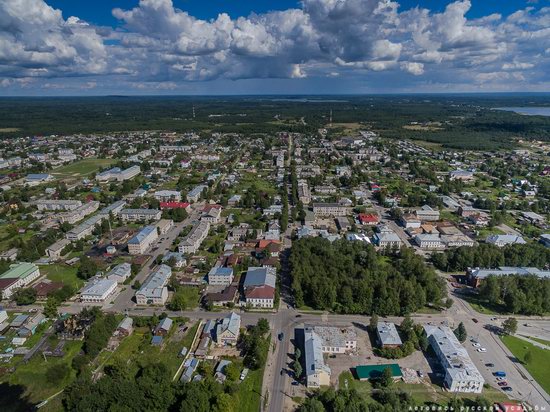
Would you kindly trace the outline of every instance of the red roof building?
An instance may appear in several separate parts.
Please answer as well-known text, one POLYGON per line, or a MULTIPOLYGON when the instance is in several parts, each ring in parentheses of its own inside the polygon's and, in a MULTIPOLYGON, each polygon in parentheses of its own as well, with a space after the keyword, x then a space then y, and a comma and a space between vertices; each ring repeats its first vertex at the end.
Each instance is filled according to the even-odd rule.
POLYGON ((359 213, 358 218, 359 222, 364 225, 377 225, 379 222, 379 216, 375 214, 359 213))
POLYGON ((161 210, 168 209, 175 209, 182 208, 186 210, 187 211, 189 211, 190 203, 186 202, 181 202, 171 201, 169 202, 160 202, 160 208, 161 210))

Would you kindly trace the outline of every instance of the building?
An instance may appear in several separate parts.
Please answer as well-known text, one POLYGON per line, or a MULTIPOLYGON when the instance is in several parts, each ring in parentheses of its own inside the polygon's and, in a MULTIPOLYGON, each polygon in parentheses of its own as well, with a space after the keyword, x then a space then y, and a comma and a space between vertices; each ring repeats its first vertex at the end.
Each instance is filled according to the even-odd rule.
POLYGON ((475 393, 481 393, 484 385, 484 379, 470 358, 465 348, 461 345, 453 332, 449 327, 443 326, 439 326, 425 325, 424 328, 430 345, 434 351, 445 372, 444 383, 450 392, 475 393))
POLYGON ((312 329, 321 340, 322 353, 337 354, 341 354, 355 350, 357 346, 357 334, 353 328, 345 328, 325 326, 306 326, 306 329, 312 329))
POLYGON ((130 278, 131 274, 131 264, 126 262, 118 265, 114 267, 111 271, 107 273, 107 278, 114 280, 119 284, 123 283, 130 278))
POLYGON ((334 219, 339 230, 344 231, 351 229, 351 225, 349 220, 347 216, 339 216, 334 219))
POLYGON ((187 200, 191 202, 198 202, 198 201, 201 197, 204 190, 208 188, 208 186, 204 185, 198 185, 188 192, 187 196, 187 200))
POLYGON ((245 303, 253 307, 266 308, 273 308, 276 288, 276 269, 272 267, 249 267, 247 271, 243 285, 245 299, 245 303))
POLYGON ((0 275, 0 291, 2 299, 8 299, 16 289, 26 287, 40 276, 40 272, 39 267, 32 263, 24 262, 10 265, 10 269, 0 275))
POLYGON ((388 227, 384 226, 383 227, 379 227, 379 231, 373 235, 373 243, 377 246, 383 248, 388 248, 386 247, 395 248, 399 248, 401 245, 401 240, 399 236, 392 230, 388 227))
POLYGON ((186 202, 181 202, 169 201, 167 202, 160 202, 160 208, 161 210, 170 209, 184 209, 188 214, 191 210, 190 205, 190 203, 186 202))
POLYGON ((209 285, 219 285, 228 286, 232 283, 234 278, 233 273, 233 269, 229 267, 213 267, 208 274, 208 281, 209 285))
POLYGON ((133 255, 137 255, 145 253, 150 247, 158 238, 158 232, 156 226, 149 225, 143 228, 141 231, 128 241, 128 247, 129 253, 133 255))
POLYGON ((376 328, 378 342, 382 348, 393 348, 401 346, 402 342, 396 327, 394 323, 388 322, 379 321, 376 328))
POLYGON ((374 213, 368 213, 370 214, 364 213, 359 213, 357 218, 360 224, 362 225, 375 226, 379 223, 380 219, 378 215, 374 213))
POLYGON ((208 235, 210 228, 210 222, 201 221, 196 224, 188 234, 183 238, 178 247, 179 253, 194 253, 197 251, 204 240, 208 235))
POLYGON ((61 213, 57 215, 57 220, 61 223, 65 223, 73 224, 83 219, 87 216, 93 213, 99 209, 100 202, 96 201, 91 201, 84 204, 73 210, 61 213))
POLYGON ((411 214, 404 214, 400 217, 399 222, 404 228, 409 229, 416 229, 421 227, 421 221, 415 215, 411 214))
POLYGON ((322 386, 328 386, 330 382, 331 369, 325 363, 323 356, 322 345, 322 339, 315 332, 312 328, 304 328, 304 356, 305 364, 306 386, 309 388, 318 388, 322 386))
POLYGON ((0 252, 0 260, 9 261, 15 261, 17 258, 18 253, 18 249, 16 248, 11 248, 11 249, 4 251, 0 252))
POLYGON ((81 292, 80 297, 80 301, 87 303, 103 303, 106 299, 114 294, 116 290, 117 286, 117 282, 115 279, 105 278, 92 278, 84 287, 81 292))
POLYGON ((139 166, 135 165, 123 170, 117 167, 101 172, 96 175, 96 180, 102 182, 106 182, 114 180, 120 182, 131 179, 136 176, 140 174, 141 171, 139 166))
POLYGON ((52 260, 56 260, 60 259, 63 249, 71 243, 68 239, 64 238, 62 238, 51 245, 47 248, 46 249, 46 255, 52 260))
POLYGON ((216 325, 215 334, 215 340, 217 345, 222 346, 236 346, 239 337, 241 321, 241 317, 237 314, 235 312, 231 312, 227 317, 223 318, 221 322, 216 325))
POLYGON ((311 201, 311 192, 308 185, 306 181, 299 180, 297 188, 298 192, 298 198, 300 202, 304 205, 308 205, 311 201))
POLYGON ((154 272, 147 279, 136 294, 136 301, 138 305, 164 305, 168 297, 168 290, 166 286, 172 274, 171 268, 168 266, 163 264, 154 272))
POLYGON ((122 209, 119 214, 120 219, 124 222, 132 221, 132 222, 136 221, 145 222, 155 221, 160 219, 162 214, 161 210, 155 209, 122 209))
POLYGON ((162 190, 154 192, 154 197, 161 202, 180 202, 182 198, 181 194, 179 191, 171 190, 162 190))
POLYGON ((167 336, 173 324, 173 320, 168 317, 162 319, 155 328, 154 331, 154 335, 157 336, 167 336))
POLYGON ((425 249, 433 250, 438 249, 444 249, 445 245, 440 237, 439 233, 423 233, 415 236, 414 239, 415 242, 420 248, 425 249))
POLYGON ((313 203, 313 211, 316 217, 323 217, 330 216, 334 217, 339 216, 345 216, 349 214, 350 209, 337 203, 313 203))
POLYGON ((123 209, 126 204, 127 203, 123 200, 119 200, 101 209, 98 213, 98 215, 107 217, 111 214, 116 217, 123 209))
POLYGON ((238 291, 238 287, 235 285, 231 285, 223 289, 221 292, 207 293, 204 299, 206 303, 211 304, 215 306, 223 306, 234 303, 237 296, 238 291))
POLYGON ((503 247, 510 244, 526 244, 526 241, 520 236, 516 235, 512 235, 506 234, 508 235, 491 235, 486 238, 486 243, 492 244, 498 247, 503 247))
POLYGON ((46 321, 46 317, 41 313, 36 313, 33 317, 29 319, 21 326, 17 332, 18 337, 28 337, 34 334, 39 325, 40 325, 46 321))
POLYGON ((174 227, 174 223, 173 220, 169 219, 161 219, 156 225, 161 236, 167 233, 174 227))
POLYGON ((180 381, 186 383, 191 381, 193 375, 197 368, 199 363, 199 359, 193 357, 188 359, 187 359, 184 364, 184 371, 181 376, 180 381))
POLYGON ((470 284, 474 287, 479 287, 483 280, 489 276, 505 276, 509 275, 534 276, 541 278, 550 278, 550 270, 543 270, 533 267, 500 267, 492 269, 483 269, 477 268, 468 270, 467 274, 470 284))
POLYGON ((162 263, 166 264, 172 267, 179 268, 180 268, 186 265, 186 260, 183 254, 178 252, 170 252, 172 251, 165 253, 162 259, 162 263))
POLYGON ((25 182, 30 186, 38 185, 39 184, 49 182, 55 179, 54 178, 53 176, 49 174, 28 174, 25 178, 25 182))
POLYGON ((36 201, 33 203, 39 211, 56 211, 60 210, 67 211, 76 209, 82 205, 82 202, 78 200, 58 200, 46 199, 42 199, 36 201))
POLYGON ((540 237, 539 242, 543 245, 548 248, 550 247, 550 234, 542 234, 540 237))
POLYGON ((100 224, 105 217, 101 215, 96 215, 87 219, 83 222, 66 233, 66 238, 71 241, 77 241, 91 235, 96 225, 100 224))
POLYGON ((459 170, 451 171, 449 175, 450 180, 455 180, 470 181, 475 180, 474 173, 470 171, 463 170, 457 169, 459 170))
POLYGON ((439 210, 434 209, 428 205, 425 205, 421 207, 423 208, 417 209, 415 213, 418 219, 422 221, 438 221, 440 218, 440 214, 439 210))
POLYGON ((221 215, 222 207, 219 205, 207 205, 203 208, 200 219, 211 224, 215 224, 219 223, 221 215))

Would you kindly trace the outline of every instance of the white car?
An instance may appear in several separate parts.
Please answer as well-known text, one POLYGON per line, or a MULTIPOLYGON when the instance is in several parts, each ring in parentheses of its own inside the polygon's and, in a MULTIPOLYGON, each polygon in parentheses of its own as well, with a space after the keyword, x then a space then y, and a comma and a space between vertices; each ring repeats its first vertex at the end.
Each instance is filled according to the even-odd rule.
POLYGON ((481 344, 477 342, 476 342, 472 344, 474 347, 479 347, 477 348, 481 347, 481 344))
POLYGON ((476 350, 479 352, 487 352, 486 348, 482 347, 481 347, 476 350))

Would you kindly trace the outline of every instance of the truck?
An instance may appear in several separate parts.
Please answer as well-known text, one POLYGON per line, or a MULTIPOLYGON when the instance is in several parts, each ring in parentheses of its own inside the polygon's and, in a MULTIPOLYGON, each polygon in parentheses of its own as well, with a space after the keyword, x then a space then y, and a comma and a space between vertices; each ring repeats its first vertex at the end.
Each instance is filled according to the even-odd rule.
POLYGON ((494 376, 499 377, 506 377, 506 373, 503 371, 495 371, 493 374, 494 376))

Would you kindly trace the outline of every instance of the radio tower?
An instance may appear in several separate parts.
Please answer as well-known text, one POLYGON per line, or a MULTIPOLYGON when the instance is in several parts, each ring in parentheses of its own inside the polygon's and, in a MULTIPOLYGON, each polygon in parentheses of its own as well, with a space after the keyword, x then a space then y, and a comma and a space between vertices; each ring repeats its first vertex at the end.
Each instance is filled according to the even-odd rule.
POLYGON ((193 104, 192 109, 192 116, 194 120, 195 118, 195 108, 193 104))
POLYGON ((329 126, 332 127, 332 108, 330 111, 329 122, 329 126))

